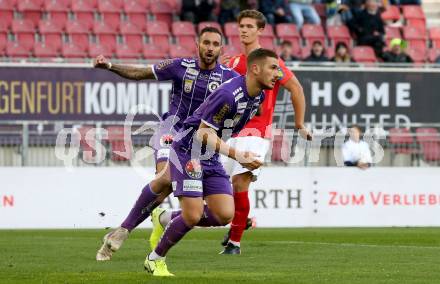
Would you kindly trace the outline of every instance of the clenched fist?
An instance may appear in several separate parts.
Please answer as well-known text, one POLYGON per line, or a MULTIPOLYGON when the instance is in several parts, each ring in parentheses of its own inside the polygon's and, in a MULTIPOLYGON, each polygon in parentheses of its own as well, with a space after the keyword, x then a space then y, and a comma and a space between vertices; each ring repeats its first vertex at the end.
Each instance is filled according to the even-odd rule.
POLYGON ((95 68, 108 69, 111 67, 111 63, 110 62, 106 57, 102 55, 99 55, 94 59, 93 64, 95 68))

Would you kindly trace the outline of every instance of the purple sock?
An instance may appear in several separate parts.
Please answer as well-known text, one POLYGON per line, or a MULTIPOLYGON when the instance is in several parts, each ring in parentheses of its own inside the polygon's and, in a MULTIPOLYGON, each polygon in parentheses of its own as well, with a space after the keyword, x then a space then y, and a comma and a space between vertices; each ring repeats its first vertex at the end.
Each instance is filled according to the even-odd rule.
MULTIPOLYGON (((208 208, 206 204, 204 207, 204 212, 199 222, 196 226, 203 227, 219 226, 223 226, 224 225, 220 224, 208 208)), ((176 210, 171 212, 171 220, 175 218, 181 214, 181 210, 176 210)))
POLYGON ((143 189, 134 206, 131 210, 129 214, 121 225, 121 227, 125 228, 130 231, 131 231, 135 228, 142 222, 150 215, 152 210, 160 204, 156 200, 159 194, 154 193, 151 189, 148 183, 143 189))
POLYGON ((203 227, 222 226, 217 220, 209 209, 207 205, 204 206, 204 211, 202 217, 199 222, 196 226, 203 227))
POLYGON ((159 243, 155 249, 155 252, 160 256, 164 257, 170 248, 183 238, 184 235, 192 229, 192 227, 190 227, 184 222, 183 217, 180 215, 170 221, 167 226, 161 238, 159 243))

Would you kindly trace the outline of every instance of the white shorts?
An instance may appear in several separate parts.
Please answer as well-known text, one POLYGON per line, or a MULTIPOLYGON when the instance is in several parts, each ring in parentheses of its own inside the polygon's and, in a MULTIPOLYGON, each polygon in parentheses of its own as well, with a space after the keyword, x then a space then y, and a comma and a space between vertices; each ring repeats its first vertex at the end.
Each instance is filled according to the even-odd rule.
MULTIPOLYGON (((254 153, 260 156, 263 162, 270 146, 270 140, 259 137, 251 136, 247 136, 245 137, 240 137, 230 138, 226 143, 230 146, 235 148, 240 151, 249 151, 254 153)), ((227 174, 231 176, 244 173, 249 171, 248 169, 244 168, 241 164, 234 160, 222 155, 221 160, 227 174)), ((253 177, 253 181, 255 181, 262 169, 260 168, 252 171, 253 177)))

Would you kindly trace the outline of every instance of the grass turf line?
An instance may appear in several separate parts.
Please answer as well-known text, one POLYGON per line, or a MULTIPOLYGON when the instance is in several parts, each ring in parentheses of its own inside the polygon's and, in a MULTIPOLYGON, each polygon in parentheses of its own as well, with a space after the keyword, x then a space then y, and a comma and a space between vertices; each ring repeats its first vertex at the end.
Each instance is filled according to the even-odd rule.
POLYGON ((147 249, 147 230, 136 230, 110 263, 97 263, 94 259, 105 230, 0 230, 0 283, 210 283, 308 283, 400 283, 440 283, 440 228, 347 228, 263 229, 258 228, 245 233, 245 239, 242 245, 242 256, 223 256, 217 254, 221 249, 220 242, 226 229, 197 229, 190 233, 176 246, 170 251, 167 261, 170 271, 176 274, 176 278, 154 278, 143 271, 143 262, 147 249))

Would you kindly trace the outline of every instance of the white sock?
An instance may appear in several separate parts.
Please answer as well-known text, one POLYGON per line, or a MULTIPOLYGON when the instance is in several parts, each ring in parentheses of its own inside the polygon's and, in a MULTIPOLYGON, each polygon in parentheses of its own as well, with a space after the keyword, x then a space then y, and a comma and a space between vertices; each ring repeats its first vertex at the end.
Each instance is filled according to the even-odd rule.
POLYGON ((229 240, 229 244, 230 243, 236 246, 240 247, 240 242, 236 242, 236 241, 229 240))
POLYGON ((159 217, 159 221, 164 228, 168 225, 167 224, 171 221, 172 214, 172 210, 165 210, 159 217))
POLYGON ((154 260, 162 259, 166 258, 159 255, 153 250, 148 256, 149 261, 150 260, 154 260))

